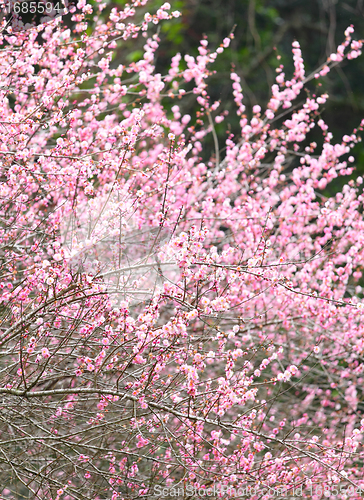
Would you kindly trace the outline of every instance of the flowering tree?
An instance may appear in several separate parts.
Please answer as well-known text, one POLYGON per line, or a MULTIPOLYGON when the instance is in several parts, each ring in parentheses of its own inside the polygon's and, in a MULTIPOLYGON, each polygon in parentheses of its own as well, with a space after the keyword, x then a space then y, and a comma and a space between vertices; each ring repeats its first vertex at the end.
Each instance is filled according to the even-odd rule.
POLYGON ((333 197, 324 196, 325 188, 333 180, 353 173, 351 153, 363 124, 336 143, 319 113, 328 96, 303 92, 310 81, 324 77, 336 63, 359 56, 363 42, 352 40, 353 28, 346 29, 345 40, 315 74, 306 76, 298 42, 293 43, 294 75, 289 80, 280 66, 266 112, 255 106, 251 120, 246 117, 238 75, 230 74, 241 127, 240 135, 229 134, 222 150, 214 126, 226 117, 219 102, 209 102, 207 80, 215 59, 230 43, 229 37, 213 52, 202 39, 198 57, 175 55, 167 75, 156 74, 153 60, 160 39, 147 31, 164 19, 180 15, 166 3, 155 13, 145 13, 145 1, 136 0, 105 19, 100 15, 106 4, 89 5, 82 0, 72 9, 74 32, 63 25, 61 17, 31 29, 11 32, 3 21, 0 94, 1 222, 1 362, 0 461, 2 497, 8 499, 125 499, 178 496, 234 496, 241 485, 253 486, 248 498, 267 498, 273 487, 291 494, 300 487, 301 496, 361 498, 364 486, 362 437, 364 329, 360 299, 364 241, 362 178, 350 181, 333 197), (115 50, 123 41, 145 36, 144 54, 139 61, 123 65, 114 58, 115 50), (193 95, 201 108, 194 119, 182 111, 185 94, 193 95), (204 162, 204 138, 213 135, 215 149, 204 162), (313 127, 322 129, 322 145, 308 141, 313 127), (91 31, 86 18, 93 13, 91 31))

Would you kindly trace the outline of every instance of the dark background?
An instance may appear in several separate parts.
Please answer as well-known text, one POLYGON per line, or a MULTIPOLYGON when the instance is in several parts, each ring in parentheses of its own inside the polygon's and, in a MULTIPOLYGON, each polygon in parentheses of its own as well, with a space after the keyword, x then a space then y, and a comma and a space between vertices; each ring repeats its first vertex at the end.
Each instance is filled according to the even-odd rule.
MULTIPOLYGON (((217 72, 208 79, 208 92, 212 100, 221 100, 220 110, 229 110, 228 118, 216 127, 220 145, 224 146, 227 130, 239 135, 239 120, 235 112, 230 74, 232 68, 241 77, 246 113, 249 118, 253 104, 259 104, 264 112, 271 93, 270 87, 275 81, 275 68, 283 63, 286 78, 290 79, 293 73, 292 42, 298 40, 301 46, 307 75, 317 69, 345 38, 344 31, 350 25, 354 25, 353 39, 364 39, 364 0, 169 0, 172 10, 179 10, 183 16, 161 23, 158 28, 161 41, 156 60, 156 71, 163 75, 168 72, 171 59, 176 53, 198 55, 197 48, 201 39, 206 36, 213 51, 234 28, 234 38, 229 49, 220 54, 211 68, 217 72), (277 62, 277 54, 281 55, 281 61, 277 62)), ((364 55, 352 61, 344 61, 326 76, 307 85, 307 92, 327 92, 330 98, 321 110, 321 116, 325 120, 334 136, 333 142, 340 142, 343 134, 351 134, 364 117, 364 55), (323 86, 317 88, 319 81, 323 86)), ((144 38, 125 42, 115 53, 114 64, 136 61, 143 55, 144 38)), ((351 177, 364 173, 364 149, 361 143, 354 148, 356 171, 351 177)), ((190 100, 185 98, 182 111, 192 114, 198 108, 192 95, 190 100)), ((328 186, 326 194, 332 194, 349 180, 341 177, 328 186)), ((150 0, 144 10, 154 13, 165 0, 150 0)), ((112 7, 122 8, 127 0, 111 0, 104 12, 105 17, 112 7)), ((317 126, 307 140, 322 143, 322 135, 317 126)), ((204 152, 207 158, 209 149, 214 150, 211 136, 204 152)), ((305 99, 306 94, 302 93, 299 99, 305 99)))

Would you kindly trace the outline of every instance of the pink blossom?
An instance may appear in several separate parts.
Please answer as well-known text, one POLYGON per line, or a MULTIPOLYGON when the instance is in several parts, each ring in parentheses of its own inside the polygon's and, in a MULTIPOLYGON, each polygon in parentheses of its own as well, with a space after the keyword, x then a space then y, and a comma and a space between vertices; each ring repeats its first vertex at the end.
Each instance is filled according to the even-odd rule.
POLYGON ((362 487, 361 437, 364 429, 359 410, 363 375, 364 336, 362 291, 364 240, 362 177, 354 177, 356 149, 364 123, 336 139, 321 114, 329 95, 311 92, 308 81, 324 76, 345 58, 354 59, 361 54, 362 42, 351 39, 352 27, 322 67, 307 76, 299 41, 292 42, 293 75, 280 64, 268 104, 246 110, 239 68, 230 73, 238 130, 231 134, 225 103, 212 98, 210 76, 214 62, 232 42, 232 34, 214 51, 206 39, 201 40, 194 56, 175 54, 166 72, 157 73, 155 66, 164 29, 155 26, 179 15, 168 3, 156 7, 143 0, 108 9, 105 3, 79 1, 72 9, 72 30, 57 21, 40 28, 2 34, 0 164, 4 181, 0 185, 0 212, 5 225, 0 231, 4 273, 0 284, 3 422, 0 426, 6 461, 2 464, 22 491, 30 488, 46 500, 52 487, 63 498, 75 494, 116 498, 124 492, 148 497, 157 482, 168 487, 196 485, 204 492, 211 483, 253 484, 291 487, 304 481, 330 488, 344 479, 362 487), (140 36, 141 54, 125 59, 123 49, 140 36), (39 456, 45 459, 46 473, 39 473, 39 456), (198 113, 192 113, 189 102, 198 105, 198 113), (342 188, 332 189, 335 179, 342 188), (4 94, 13 89, 10 101, 4 94))

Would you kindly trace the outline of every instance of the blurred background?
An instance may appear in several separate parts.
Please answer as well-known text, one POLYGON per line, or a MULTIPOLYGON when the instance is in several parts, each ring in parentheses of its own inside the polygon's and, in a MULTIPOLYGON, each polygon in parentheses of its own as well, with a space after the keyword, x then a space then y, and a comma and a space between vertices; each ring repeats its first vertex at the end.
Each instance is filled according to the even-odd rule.
MULTIPOLYGON (((230 111, 227 119, 215 128, 223 146, 227 131, 239 134, 239 120, 235 113, 230 74, 232 68, 240 76, 245 100, 246 114, 250 116, 253 105, 258 104, 265 110, 276 75, 275 69, 280 64, 284 64, 286 76, 289 80, 293 74, 292 42, 296 40, 300 42, 307 75, 317 69, 345 38, 344 31, 351 24, 355 28, 354 39, 364 39, 364 0, 170 0, 172 10, 178 10, 182 13, 181 17, 162 23, 158 29, 161 42, 157 54, 156 71, 163 75, 168 72, 171 59, 176 53, 198 55, 197 48, 201 39, 206 36, 212 50, 219 46, 224 38, 234 30, 234 39, 229 48, 220 55, 211 67, 216 72, 208 80, 208 92, 212 99, 223 101, 219 109, 230 111), (279 53, 281 60, 276 60, 279 53)), ((333 141, 341 141, 342 135, 351 133, 364 117, 364 55, 353 61, 344 61, 325 77, 308 84, 307 92, 327 92, 330 98, 325 105, 321 115, 334 135, 333 141), (318 89, 319 81, 323 85, 318 89)), ((136 61, 142 56, 143 39, 125 43, 114 60, 115 65, 125 59, 129 62, 136 61)), ((354 150, 357 172, 364 174, 364 147, 359 143, 354 150)), ((165 2, 161 0, 150 0, 145 9, 153 13, 165 2)), ((106 6, 105 15, 114 7, 120 8, 128 0, 113 0, 106 6)), ((322 137, 315 128, 308 140, 322 143, 322 137)), ((186 100, 184 112, 192 112, 195 98, 191 96, 190 104, 186 100)), ((335 180, 337 190, 347 179, 335 180)), ((302 103, 306 96, 302 92, 299 99, 302 103)))
MULTIPOLYGON (((232 94, 229 74, 233 64, 241 79, 247 110, 257 103, 264 109, 270 95, 270 88, 276 76, 275 69, 278 63, 275 55, 280 54, 288 77, 293 70, 292 57, 292 42, 297 39, 301 46, 307 73, 311 72, 329 56, 344 39, 344 31, 350 25, 354 25, 355 31, 354 38, 364 38, 364 0, 176 0, 171 2, 171 6, 183 12, 181 17, 163 25, 160 34, 162 41, 158 56, 157 69, 161 70, 168 66, 170 59, 176 52, 197 54, 197 45, 205 34, 214 49, 233 29, 235 37, 230 47, 214 64, 216 74, 210 78, 210 95, 222 100, 227 109, 232 109, 232 94)), ((352 62, 344 62, 322 80, 324 89, 328 91, 330 100, 325 110, 325 118, 335 133, 348 132, 348 128, 357 126, 364 114, 364 57, 352 62)))

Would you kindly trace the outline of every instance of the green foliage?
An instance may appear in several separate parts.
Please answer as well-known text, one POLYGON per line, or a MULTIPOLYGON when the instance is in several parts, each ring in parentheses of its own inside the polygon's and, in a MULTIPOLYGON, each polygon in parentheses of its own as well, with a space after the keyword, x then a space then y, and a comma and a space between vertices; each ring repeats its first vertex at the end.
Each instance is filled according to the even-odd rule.
POLYGON ((130 52, 126 55, 126 59, 129 63, 138 61, 143 55, 143 54, 142 50, 138 49, 131 52, 130 52))
MULTIPOLYGON (((162 24, 161 31, 163 38, 169 42, 176 46, 183 44, 183 33, 186 27, 181 17, 179 18, 175 18, 171 20, 167 23, 162 24)), ((184 7, 184 0, 178 0, 175 2, 173 2, 173 9, 183 11, 184 7)))

